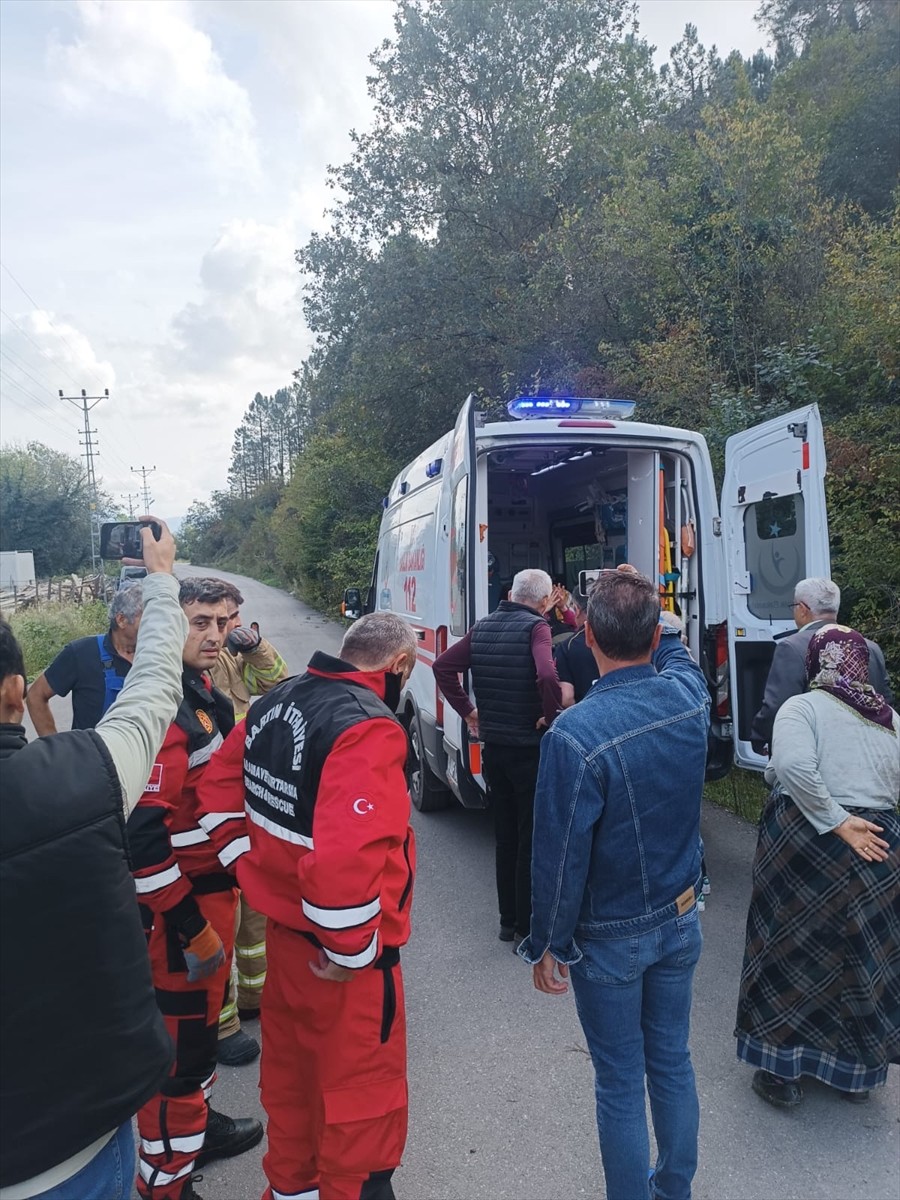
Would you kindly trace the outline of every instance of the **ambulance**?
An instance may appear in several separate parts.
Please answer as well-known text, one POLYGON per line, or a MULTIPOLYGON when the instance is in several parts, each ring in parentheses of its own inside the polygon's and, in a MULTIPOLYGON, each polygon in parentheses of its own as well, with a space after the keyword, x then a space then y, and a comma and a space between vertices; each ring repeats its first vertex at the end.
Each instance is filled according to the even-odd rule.
POLYGON ((519 570, 537 566, 572 589, 601 569, 627 562, 659 582, 662 605, 682 615, 690 651, 703 670, 710 689, 711 717, 707 777, 722 778, 733 764, 762 770, 766 762, 750 746, 750 723, 759 706, 777 638, 793 631, 793 590, 800 578, 831 574, 824 488, 825 454, 821 415, 813 404, 728 438, 722 500, 717 500, 708 446, 698 432, 632 421, 632 401, 567 397, 520 397, 509 403, 510 420, 486 423, 472 394, 462 407, 454 427, 400 471, 386 497, 369 592, 348 588, 343 601, 347 617, 373 611, 397 612, 415 628, 419 657, 398 710, 410 734, 410 790, 419 811, 440 809, 455 796, 466 807, 485 806, 480 747, 436 688, 431 663, 497 604, 519 570))

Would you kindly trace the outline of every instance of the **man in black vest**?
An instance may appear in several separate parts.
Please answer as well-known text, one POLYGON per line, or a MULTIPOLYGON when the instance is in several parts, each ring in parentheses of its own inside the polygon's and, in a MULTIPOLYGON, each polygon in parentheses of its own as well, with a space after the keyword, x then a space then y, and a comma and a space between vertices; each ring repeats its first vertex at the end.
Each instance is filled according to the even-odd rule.
POLYGON ((500 940, 518 943, 528 932, 530 923, 531 853, 534 790, 537 776, 541 736, 561 708, 561 691, 553 660, 551 630, 544 617, 554 589, 548 573, 530 568, 515 575, 508 600, 501 601, 497 609, 477 622, 466 636, 436 659, 433 668, 438 687, 467 724, 471 737, 484 741, 483 768, 495 816, 497 890, 500 913, 500 940), (458 675, 471 670, 476 703, 474 707, 459 683, 458 675))
POLYGON ((21 652, 6 621, 0 621, 0 754, 4 786, 0 814, 0 919, 2 926, 2 974, 0 978, 0 1189, 44 1200, 91 1196, 120 1200, 131 1194, 134 1158, 131 1118, 166 1077, 173 1050, 156 1004, 125 839, 125 819, 141 796, 155 756, 181 698, 181 650, 187 630, 171 571, 176 547, 164 523, 153 517, 163 527, 159 543, 144 529, 145 611, 132 669, 115 705, 94 730, 68 731, 27 744, 22 723, 26 678, 21 652))

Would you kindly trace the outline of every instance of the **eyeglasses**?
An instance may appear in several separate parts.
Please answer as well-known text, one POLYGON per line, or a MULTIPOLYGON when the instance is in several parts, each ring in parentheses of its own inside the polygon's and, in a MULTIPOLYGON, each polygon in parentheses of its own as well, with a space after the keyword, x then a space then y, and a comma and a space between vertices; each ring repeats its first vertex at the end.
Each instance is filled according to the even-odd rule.
POLYGON ((793 609, 797 607, 806 606, 804 602, 800 601, 798 602, 793 602, 788 606, 793 609))

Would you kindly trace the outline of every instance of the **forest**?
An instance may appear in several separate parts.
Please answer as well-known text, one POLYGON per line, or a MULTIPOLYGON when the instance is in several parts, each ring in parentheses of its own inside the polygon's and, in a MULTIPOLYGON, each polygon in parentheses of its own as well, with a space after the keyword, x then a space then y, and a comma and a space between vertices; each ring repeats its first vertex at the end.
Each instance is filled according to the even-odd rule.
POLYGON ((470 391, 495 415, 515 394, 563 393, 636 399, 636 419, 701 430, 720 473, 729 434, 805 402, 818 402, 826 429, 833 574, 845 593, 842 617, 882 643, 895 676, 900 668, 900 473, 898 269, 900 242, 900 6, 878 0, 762 0, 757 15, 762 48, 750 58, 701 44, 691 24, 658 69, 629 0, 397 0, 394 34, 371 55, 372 125, 354 134, 351 159, 329 169, 333 197, 327 230, 297 249, 306 324, 316 337, 312 352, 275 396, 255 395, 236 433, 226 487, 192 506, 182 531, 184 549, 196 563, 218 564, 295 586, 308 602, 333 611, 345 586, 368 582, 384 492, 401 465, 447 429, 470 391))

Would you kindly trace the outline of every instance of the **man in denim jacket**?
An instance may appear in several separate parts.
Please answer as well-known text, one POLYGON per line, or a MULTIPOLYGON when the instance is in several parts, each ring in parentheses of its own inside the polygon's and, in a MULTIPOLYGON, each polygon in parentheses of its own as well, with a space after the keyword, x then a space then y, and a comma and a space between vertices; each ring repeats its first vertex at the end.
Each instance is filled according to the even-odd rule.
POLYGON ((656 585, 629 566, 601 574, 589 598, 586 634, 601 675, 581 702, 561 714, 543 739, 535 804, 531 932, 518 951, 534 968, 534 986, 550 995, 567 992, 570 968, 578 1012, 595 1067, 597 1116, 607 1200, 689 1200, 697 1159, 699 1107, 688 1045, 692 978, 702 945, 696 902, 700 889, 700 807, 706 760, 709 695, 704 677, 684 647, 676 629, 661 623, 656 585), (645 1075, 658 1149, 655 1170, 648 1185, 649 1142, 645 1111, 645 1075))

